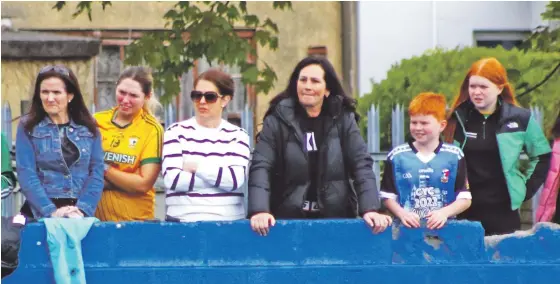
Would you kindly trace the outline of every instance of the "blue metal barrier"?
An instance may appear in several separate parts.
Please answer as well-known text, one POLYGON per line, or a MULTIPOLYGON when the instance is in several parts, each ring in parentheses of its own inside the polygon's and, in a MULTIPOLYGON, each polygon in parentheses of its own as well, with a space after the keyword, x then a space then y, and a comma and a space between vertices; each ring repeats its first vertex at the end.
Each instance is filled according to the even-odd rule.
MULTIPOLYGON (((560 226, 544 223, 537 224, 534 232, 520 236, 483 237, 483 230, 479 222, 451 221, 442 230, 409 229, 395 225, 381 234, 373 235, 361 219, 348 220, 279 221, 267 237, 261 237, 250 230, 248 221, 184 223, 101 223, 94 226, 82 243, 84 264, 88 283, 259 283, 440 283, 524 283, 556 283, 560 270, 560 226)), ((43 224, 31 224, 23 231, 20 265, 13 275, 3 279, 3 283, 52 283, 53 275, 48 253, 45 228, 43 224)))

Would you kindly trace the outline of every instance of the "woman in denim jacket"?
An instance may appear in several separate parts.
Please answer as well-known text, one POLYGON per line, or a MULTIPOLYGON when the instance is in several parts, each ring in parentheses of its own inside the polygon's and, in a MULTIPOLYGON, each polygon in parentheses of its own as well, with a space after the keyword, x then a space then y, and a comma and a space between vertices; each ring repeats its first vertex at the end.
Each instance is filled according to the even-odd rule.
POLYGON ((36 79, 30 112, 22 118, 17 130, 16 145, 16 163, 18 178, 26 201, 21 210, 22 215, 35 218, 50 217, 74 217, 93 216, 103 188, 103 151, 101 147, 101 138, 94 119, 86 108, 76 77, 71 70, 61 65, 43 67, 36 79))

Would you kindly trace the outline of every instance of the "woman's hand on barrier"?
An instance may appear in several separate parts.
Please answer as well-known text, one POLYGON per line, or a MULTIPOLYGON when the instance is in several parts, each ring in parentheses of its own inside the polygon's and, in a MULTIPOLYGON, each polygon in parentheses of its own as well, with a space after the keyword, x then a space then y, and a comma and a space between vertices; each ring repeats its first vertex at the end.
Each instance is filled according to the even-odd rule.
POLYGON ((74 206, 63 206, 65 207, 58 208, 55 212, 51 214, 51 217, 63 218, 64 217, 73 218, 77 218, 84 217, 83 213, 80 210, 80 209, 74 206))
POLYGON ((65 217, 68 212, 69 214, 70 209, 69 206, 59 207, 55 212, 54 211, 51 215, 51 217, 55 217, 60 218, 65 217))
POLYGON ((421 226, 420 223, 420 219, 419 215, 413 212, 407 211, 405 210, 399 218, 401 220, 402 224, 409 228, 418 228, 421 226))
POLYGON ((383 232, 386 228, 392 224, 392 219, 389 215, 382 214, 375 212, 368 212, 363 215, 363 218, 366 223, 373 229, 373 233, 377 234, 378 233, 383 232))
POLYGON ((439 229, 443 227, 446 222, 448 218, 448 215, 441 209, 437 210, 435 210, 428 213, 426 217, 428 218, 427 221, 427 228, 430 229, 439 229))
POLYGON ((68 212, 66 215, 66 217, 71 218, 83 218, 84 216, 84 215, 81 210, 77 207, 73 206, 67 206, 70 207, 68 212))
POLYGON ((252 216, 250 220, 252 230, 262 236, 267 236, 271 226, 272 228, 275 224, 275 219, 271 214, 264 212, 263 213, 259 213, 252 216))

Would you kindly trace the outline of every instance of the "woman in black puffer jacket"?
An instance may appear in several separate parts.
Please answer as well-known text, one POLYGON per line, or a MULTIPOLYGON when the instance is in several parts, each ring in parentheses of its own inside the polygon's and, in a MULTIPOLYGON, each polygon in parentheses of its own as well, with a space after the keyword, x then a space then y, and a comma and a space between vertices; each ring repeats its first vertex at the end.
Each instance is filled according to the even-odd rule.
POLYGON ((272 100, 264 119, 264 123, 253 154, 249 177, 249 213, 252 229, 262 235, 266 235, 275 222, 275 218, 287 219, 334 218, 354 218, 360 215, 378 233, 391 224, 391 217, 377 213, 381 205, 372 168, 372 161, 358 127, 355 111, 355 100, 345 94, 333 68, 325 57, 308 57, 299 62, 292 74, 287 89, 272 100), (349 179, 354 179, 354 189, 351 185, 349 179))

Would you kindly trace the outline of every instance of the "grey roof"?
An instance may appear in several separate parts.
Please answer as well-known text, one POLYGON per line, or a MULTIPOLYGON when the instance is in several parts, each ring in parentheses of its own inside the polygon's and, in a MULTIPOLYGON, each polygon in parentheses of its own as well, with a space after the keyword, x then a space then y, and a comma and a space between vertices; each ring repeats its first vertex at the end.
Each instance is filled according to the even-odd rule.
POLYGON ((88 58, 97 55, 100 51, 100 47, 101 41, 96 38, 76 36, 62 35, 42 32, 24 31, 2 31, 1 36, 1 55, 2 59, 25 59, 54 58, 58 59, 65 58, 88 58))

